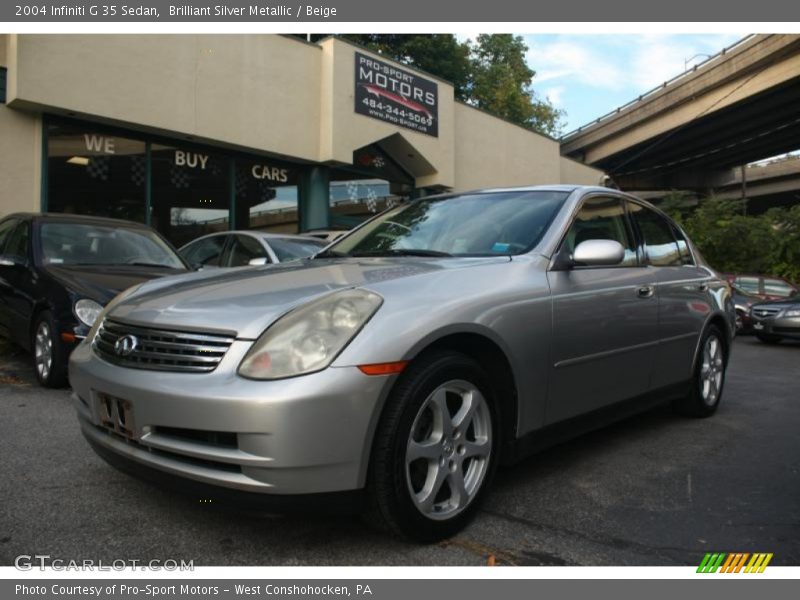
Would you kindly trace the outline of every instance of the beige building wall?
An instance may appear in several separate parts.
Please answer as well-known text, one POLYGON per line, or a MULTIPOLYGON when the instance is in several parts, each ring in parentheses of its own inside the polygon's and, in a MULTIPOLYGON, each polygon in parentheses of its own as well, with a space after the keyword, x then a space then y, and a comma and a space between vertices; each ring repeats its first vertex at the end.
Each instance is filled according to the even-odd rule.
POLYGON ((560 165, 559 144, 551 139, 491 116, 466 104, 455 103, 456 124, 455 133, 455 160, 456 168, 455 189, 460 191, 485 187, 548 184, 560 183, 560 165))
POLYGON ((15 56, 9 71, 9 104, 15 108, 42 110, 58 114, 90 115, 93 119, 169 135, 246 149, 269 149, 275 153, 316 162, 319 153, 320 89, 321 49, 315 46, 272 35, 15 35, 15 56))
POLYGON ((6 47, 8 42, 9 36, 8 34, 0 34, 0 66, 7 66, 7 52, 6 47))
POLYGON ((36 211, 40 210, 41 186, 41 142, 42 138, 41 121, 39 117, 18 112, 0 104, 0 178, 0 218, 12 212, 25 211, 36 211))
POLYGON ((566 157, 560 157, 560 182, 566 184, 593 185, 602 185, 601 179, 604 174, 602 171, 566 157))

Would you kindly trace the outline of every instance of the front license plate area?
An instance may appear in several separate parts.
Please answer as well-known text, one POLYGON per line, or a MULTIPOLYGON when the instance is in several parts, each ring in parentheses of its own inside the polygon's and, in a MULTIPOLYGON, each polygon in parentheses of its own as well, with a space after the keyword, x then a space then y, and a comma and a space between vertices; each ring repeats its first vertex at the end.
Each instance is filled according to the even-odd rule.
POLYGON ((756 330, 762 330, 764 329, 764 325, 761 323, 757 322, 753 324, 753 328, 756 330))
POLYGON ((130 401, 114 397, 115 396, 99 393, 96 395, 98 404, 98 412, 102 426, 128 439, 135 439, 135 426, 133 406, 130 401))

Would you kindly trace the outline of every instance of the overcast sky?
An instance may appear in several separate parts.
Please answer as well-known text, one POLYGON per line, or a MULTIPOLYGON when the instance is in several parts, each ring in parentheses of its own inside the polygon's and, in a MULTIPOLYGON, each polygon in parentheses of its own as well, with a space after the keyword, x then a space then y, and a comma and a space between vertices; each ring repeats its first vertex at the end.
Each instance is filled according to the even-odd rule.
MULTIPOLYGON (((586 124, 682 72, 686 61, 689 67, 705 59, 705 55, 714 54, 742 38, 741 34, 656 34, 634 35, 615 34, 601 35, 575 34, 522 34, 529 48, 528 65, 537 72, 532 85, 535 92, 550 99, 557 107, 566 110, 564 133, 579 126, 586 124)), ((457 37, 475 39, 475 34, 464 34, 457 37)))

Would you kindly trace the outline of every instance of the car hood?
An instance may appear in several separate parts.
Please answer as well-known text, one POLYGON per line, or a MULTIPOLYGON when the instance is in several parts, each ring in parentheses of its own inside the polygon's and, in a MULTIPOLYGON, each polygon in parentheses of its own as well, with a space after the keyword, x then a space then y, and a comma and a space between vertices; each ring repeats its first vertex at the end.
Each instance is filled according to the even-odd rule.
POLYGON ((264 267, 218 270, 162 279, 145 284, 133 295, 114 307, 109 316, 135 324, 192 331, 223 332, 236 335, 241 339, 255 339, 275 320, 296 306, 340 289, 363 287, 381 293, 382 284, 399 279, 409 279, 406 289, 413 294, 414 278, 434 276, 444 270, 460 269, 494 262, 501 263, 510 261, 509 257, 469 258, 394 258, 377 258, 309 259, 264 267))
POLYGON ((752 309, 762 308, 760 307, 769 308, 774 308, 785 309, 800 306, 800 298, 789 298, 791 299, 783 298, 778 300, 764 301, 753 304, 752 309))
POLYGON ((134 266, 117 266, 101 265, 89 266, 61 265, 49 265, 44 268, 45 272, 62 285, 80 296, 92 299, 104 305, 122 291, 132 286, 152 279, 187 272, 183 270, 134 266))

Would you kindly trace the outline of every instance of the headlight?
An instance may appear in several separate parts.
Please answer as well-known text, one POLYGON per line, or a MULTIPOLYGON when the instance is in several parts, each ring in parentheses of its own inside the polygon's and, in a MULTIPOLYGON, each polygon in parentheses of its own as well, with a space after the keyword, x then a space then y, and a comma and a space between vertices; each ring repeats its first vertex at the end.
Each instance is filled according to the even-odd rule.
MULTIPOLYGON (((97 315, 86 338, 86 343, 92 343, 97 332, 105 317, 111 309, 124 299, 137 291, 142 284, 137 284, 125 290, 112 299, 97 315)), ((77 303, 76 304, 76 312, 77 310, 77 303)))
POLYGON ((81 322, 91 328, 104 308, 101 305, 93 300, 87 299, 80 299, 75 303, 74 310, 75 314, 81 322))
POLYGON ((800 308, 794 308, 792 309, 788 309, 784 311, 783 312, 781 316, 784 318, 791 318, 800 317, 800 308))
POLYGON ((365 290, 350 289, 334 293, 295 309, 278 320, 263 333, 248 352, 239 367, 238 372, 243 377, 264 380, 278 379, 311 373, 326 368, 355 336, 381 305, 383 300, 379 295, 365 290))

